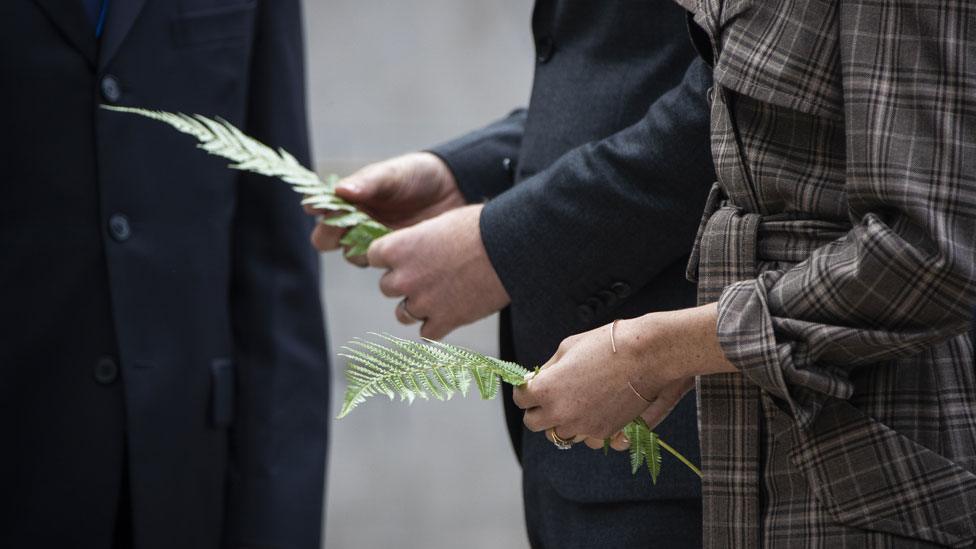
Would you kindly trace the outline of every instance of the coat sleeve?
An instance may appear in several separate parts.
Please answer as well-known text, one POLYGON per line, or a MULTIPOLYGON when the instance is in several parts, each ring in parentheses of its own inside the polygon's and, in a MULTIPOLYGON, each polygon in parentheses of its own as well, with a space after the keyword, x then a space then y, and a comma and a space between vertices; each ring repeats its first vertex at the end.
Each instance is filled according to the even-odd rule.
POLYGON ((710 183, 715 179, 709 147, 709 110, 706 91, 712 80, 708 67, 695 59, 678 85, 655 100, 640 121, 602 140, 588 143, 568 152, 545 169, 486 203, 480 222, 483 241, 491 261, 520 315, 541 326, 568 321, 565 332, 580 328, 575 322, 579 304, 606 280, 625 281, 635 292, 690 252, 710 183))
POLYGON ((429 151, 438 156, 448 165, 456 179, 460 190, 469 203, 474 203, 495 197, 510 188, 513 184, 526 118, 526 109, 517 109, 505 117, 483 128, 433 148, 429 151))
POLYGON ((951 35, 953 26, 943 24, 954 17, 939 9, 919 10, 912 2, 891 2, 839 15, 847 42, 841 45, 847 161, 846 191, 853 228, 843 237, 814 251, 809 258, 789 270, 771 271, 727 287, 719 299, 718 335, 727 357, 754 383, 781 400, 800 426, 810 426, 830 398, 846 399, 854 392, 850 374, 858 368, 917 354, 929 346, 965 333, 976 296, 976 105, 976 94, 956 78, 976 73, 976 40, 951 35), (865 24, 876 25, 878 20, 900 22, 885 34, 857 27, 865 24))
MULTIPOLYGON (((329 372, 319 288, 318 256, 307 242, 312 223, 287 185, 264 177, 245 175, 240 177, 234 234, 235 240, 232 291, 232 309, 237 371, 236 419, 232 431, 227 515, 224 539, 226 547, 318 548, 321 532, 329 389, 329 372)), ((308 166, 309 152, 306 116, 301 6, 300 0, 266 0, 260 1, 252 62, 246 132, 271 145, 283 147, 308 166)))

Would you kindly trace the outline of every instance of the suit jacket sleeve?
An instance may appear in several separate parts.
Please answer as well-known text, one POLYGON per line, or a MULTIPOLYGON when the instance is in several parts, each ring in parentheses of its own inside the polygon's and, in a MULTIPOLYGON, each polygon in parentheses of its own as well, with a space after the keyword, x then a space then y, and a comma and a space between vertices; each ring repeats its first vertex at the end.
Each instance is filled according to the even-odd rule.
MULTIPOLYGON (((232 436, 225 546, 230 547, 319 548, 321 527, 327 427, 329 376, 319 289, 317 253, 307 244, 312 221, 302 211, 297 197, 285 184, 259 176, 245 175, 240 178, 236 215, 232 305, 238 370, 236 416, 232 436)), ((304 89, 304 66, 300 0, 266 0, 259 2, 246 132, 269 144, 287 149, 308 166, 309 156, 304 89)))
POLYGON ((690 252, 707 192, 714 176, 709 146, 709 109, 706 90, 711 83, 710 70, 696 59, 678 85, 655 101, 641 120, 611 136, 570 150, 552 165, 501 194, 485 206, 480 220, 482 237, 492 264, 512 299, 513 311, 535 323, 565 323, 566 332, 576 329, 577 307, 604 280, 624 281, 636 290, 690 252))
POLYGON ((513 174, 517 166, 526 117, 526 109, 518 109, 501 119, 481 129, 444 144, 433 148, 428 151, 439 156, 448 166, 454 175, 460 190, 469 203, 479 202, 497 196, 511 187, 514 181, 513 174))

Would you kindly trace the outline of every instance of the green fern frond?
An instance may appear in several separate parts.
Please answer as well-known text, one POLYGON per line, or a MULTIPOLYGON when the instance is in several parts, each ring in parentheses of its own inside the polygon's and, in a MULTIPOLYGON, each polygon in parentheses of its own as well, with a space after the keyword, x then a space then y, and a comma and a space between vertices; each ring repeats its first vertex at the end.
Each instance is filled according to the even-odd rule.
POLYGON ((347 256, 363 255, 372 241, 390 232, 390 230, 335 194, 335 188, 338 177, 332 174, 323 181, 315 172, 305 167, 289 153, 283 149, 276 150, 245 134, 231 123, 219 117, 213 119, 197 114, 192 115, 127 107, 102 105, 104 109, 117 112, 135 114, 164 123, 180 132, 194 137, 198 142, 197 146, 212 155, 230 160, 232 169, 278 178, 291 185, 294 191, 306 197, 301 202, 315 208, 346 212, 335 217, 324 219, 325 224, 350 229, 340 242, 348 247, 347 256))
POLYGON ((491 399, 497 395, 500 379, 524 381, 528 371, 515 364, 502 361, 447 344, 436 342, 415 342, 384 334, 373 334, 384 341, 386 345, 358 338, 346 345, 340 355, 348 360, 346 375, 348 385, 339 418, 343 417, 369 397, 381 394, 411 402, 418 398, 427 399, 431 397, 443 400, 450 398, 456 393, 466 394, 471 381, 474 380, 483 399, 491 399))
MULTIPOLYGON (((473 379, 483 399, 496 398, 501 381, 516 386, 523 385, 533 372, 517 364, 504 361, 453 345, 429 340, 417 342, 383 334, 370 334, 382 340, 384 344, 358 339, 349 343, 339 355, 349 359, 346 374, 348 383, 343 404, 338 418, 343 418, 369 397, 381 394, 411 402, 417 398, 446 400, 458 392, 465 396, 473 379)), ((653 433, 643 419, 638 417, 624 428, 624 434, 630 441, 630 457, 633 475, 637 473, 645 463, 655 485, 660 473, 662 448, 675 456, 699 476, 701 472, 697 467, 653 433)), ((604 446, 605 453, 610 446, 607 439, 604 446)))
POLYGON ((630 442, 631 451, 630 455, 631 461, 632 473, 636 474, 645 463, 655 485, 660 473, 661 461, 661 450, 658 436, 650 430, 643 418, 637 418, 624 428, 624 434, 630 442))

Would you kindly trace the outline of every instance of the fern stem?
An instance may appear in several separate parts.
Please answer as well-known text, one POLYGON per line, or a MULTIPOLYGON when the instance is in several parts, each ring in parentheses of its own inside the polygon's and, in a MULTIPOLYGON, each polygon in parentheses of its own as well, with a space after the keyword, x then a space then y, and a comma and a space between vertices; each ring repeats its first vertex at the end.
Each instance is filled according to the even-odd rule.
POLYGON ((701 470, 689 460, 662 439, 658 438, 658 444, 684 464, 696 474, 699 478, 703 478, 703 474, 701 470))

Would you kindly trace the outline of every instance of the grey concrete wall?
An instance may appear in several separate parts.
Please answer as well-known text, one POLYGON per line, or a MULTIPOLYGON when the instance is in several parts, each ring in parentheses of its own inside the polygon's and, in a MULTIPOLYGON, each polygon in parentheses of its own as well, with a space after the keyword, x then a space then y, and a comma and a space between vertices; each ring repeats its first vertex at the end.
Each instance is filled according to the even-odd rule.
POLYGON ((312 125, 317 159, 321 162, 375 159, 430 145, 497 118, 525 101, 529 93, 533 54, 530 27, 531 2, 527 0, 494 0, 487 2, 448 0, 389 1, 373 0, 306 0, 310 71, 309 75, 312 125))
MULTIPOLYGON (((456 1, 305 0, 309 69, 309 91, 314 150, 320 171, 346 173, 367 162, 428 146, 491 121, 524 102, 529 92, 532 64, 530 21, 531 4, 528 0, 456 1)), ((476 395, 466 400, 402 403, 377 400, 366 403, 343 420, 332 423, 325 546, 331 548, 527 548, 523 525, 520 471, 510 447, 499 402, 481 402, 476 395)), ((395 301, 383 298, 376 288, 381 273, 353 268, 334 255, 323 257, 323 290, 333 351, 350 338, 375 330, 416 337, 416 330, 397 326, 392 313, 395 301)), ((483 352, 496 353, 496 318, 492 318, 457 331, 448 340, 483 352)), ((338 409, 344 385, 341 359, 334 362, 333 415, 338 409)))

